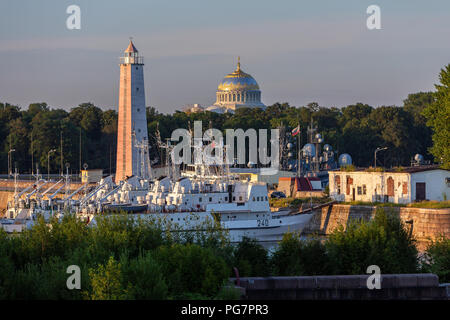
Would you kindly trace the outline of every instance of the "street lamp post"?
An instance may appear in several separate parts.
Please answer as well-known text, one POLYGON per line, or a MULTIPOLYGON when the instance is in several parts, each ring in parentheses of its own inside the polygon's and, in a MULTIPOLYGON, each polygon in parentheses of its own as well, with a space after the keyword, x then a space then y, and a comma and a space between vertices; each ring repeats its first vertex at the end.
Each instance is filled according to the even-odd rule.
POLYGON ((376 156, 378 151, 380 151, 388 149, 387 147, 383 147, 383 148, 378 147, 375 151, 374 158, 374 168, 376 168, 377 163, 376 156))
POLYGON ((16 151, 14 150, 16 149, 10 149, 8 152, 8 176, 12 174, 12 158, 11 153, 16 151))
POLYGON ((49 177, 50 165, 50 160, 49 162, 50 158, 50 154, 56 151, 56 149, 53 149, 49 151, 48 154, 48 167, 47 165, 48 172, 48 176, 47 178, 49 178, 46 180, 50 181, 49 177))

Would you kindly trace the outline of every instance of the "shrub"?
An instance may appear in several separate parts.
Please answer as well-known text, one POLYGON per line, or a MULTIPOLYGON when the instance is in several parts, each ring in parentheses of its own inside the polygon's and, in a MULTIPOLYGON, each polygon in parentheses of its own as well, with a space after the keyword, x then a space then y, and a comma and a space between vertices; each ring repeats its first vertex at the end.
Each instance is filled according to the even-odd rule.
POLYGON ((350 165, 344 165, 340 167, 340 171, 348 172, 352 172, 356 170, 356 167, 352 164, 348 164, 350 165))
POLYGON ((129 260, 128 257, 122 257, 121 262, 124 279, 123 278, 124 287, 127 286, 127 299, 136 299, 159 300, 167 298, 168 289, 162 274, 161 267, 155 259, 151 256, 150 251, 134 259, 129 260))
POLYGON ((329 263, 325 248, 319 239, 314 239, 302 240, 298 234, 292 233, 286 233, 283 238, 278 247, 271 258, 274 274, 282 276, 307 275, 318 275, 329 274, 329 263))
POLYGON ((111 256, 106 265, 99 264, 96 268, 89 269, 89 275, 91 283, 92 291, 90 294, 86 292, 86 294, 90 299, 95 300, 121 300, 126 298, 128 293, 123 287, 122 283, 121 264, 119 263, 111 256))
POLYGON ((431 242, 427 248, 423 258, 424 258, 422 267, 422 271, 427 272, 433 273, 438 275, 440 283, 446 283, 450 282, 450 239, 445 237, 446 236, 442 235, 431 242))
POLYGON ((260 277, 269 275, 270 269, 268 254, 267 250, 259 244, 254 240, 246 237, 245 236, 237 246, 234 252, 234 266, 238 268, 239 274, 241 276, 249 277, 256 276, 260 277))
POLYGON ((151 221, 141 219, 135 220, 131 219, 125 214, 118 214, 110 216, 96 216, 97 224, 95 228, 90 228, 89 250, 96 261, 104 261, 111 255, 118 257, 123 251, 129 251, 131 257, 135 257, 143 250, 155 249, 164 243, 161 228, 151 221))
POLYGON ((229 269, 222 257, 215 255, 213 250, 209 248, 203 248, 195 244, 188 244, 184 245, 178 244, 171 244, 173 245, 159 247, 155 252, 155 258, 161 264, 164 276, 168 286, 169 295, 174 298, 188 298, 191 294, 207 297, 213 297, 218 291, 228 277, 229 273, 229 269))
POLYGON ((377 208, 377 212, 374 219, 368 222, 363 221, 357 222, 350 222, 345 231, 342 226, 335 230, 329 237, 325 243, 327 253, 330 259, 331 268, 334 274, 364 274, 369 265, 378 265, 383 273, 413 273, 417 271, 417 249, 415 246, 415 241, 397 216, 386 213, 384 208, 377 208))
POLYGON ((232 286, 223 286, 215 298, 215 300, 239 300, 241 296, 241 292, 232 286))

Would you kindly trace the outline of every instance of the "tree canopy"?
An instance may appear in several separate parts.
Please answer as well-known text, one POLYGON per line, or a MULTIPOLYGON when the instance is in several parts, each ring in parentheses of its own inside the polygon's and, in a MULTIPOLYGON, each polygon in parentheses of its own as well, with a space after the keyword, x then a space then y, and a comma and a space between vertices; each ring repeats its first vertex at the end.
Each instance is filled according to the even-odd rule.
MULTIPOLYGON (((316 101, 300 107, 292 106, 287 102, 271 104, 265 110, 245 108, 238 109, 234 114, 220 114, 208 111, 196 113, 188 113, 177 111, 172 114, 162 114, 153 107, 147 107, 147 118, 151 160, 162 162, 161 150, 156 147, 156 131, 159 130, 162 140, 170 138, 173 131, 179 128, 187 128, 197 120, 202 120, 204 130, 211 126, 222 131, 226 129, 273 129, 282 125, 286 127, 287 132, 300 125, 302 145, 307 143, 307 126, 313 121, 324 138, 324 142, 330 144, 338 154, 349 153, 355 165, 362 167, 373 165, 374 150, 378 147, 389 147, 386 151, 378 155, 379 164, 389 167, 396 166, 408 166, 416 153, 420 153, 428 160, 434 157, 434 161, 442 164, 446 169, 450 168, 450 64, 441 70, 435 92, 421 92, 409 94, 401 106, 384 106, 374 107, 360 102, 339 108, 320 106, 316 101)), ((103 110, 88 101, 68 111, 58 108, 51 108, 45 102, 29 104, 27 111, 8 103, 0 103, 0 173, 6 173, 8 165, 8 153, 12 148, 12 163, 22 173, 30 172, 36 162, 40 168, 47 168, 47 159, 49 150, 56 149, 50 160, 50 171, 59 173, 64 167, 64 163, 70 163, 72 172, 78 172, 85 162, 92 168, 101 168, 108 172, 115 172, 117 122, 118 116, 116 110, 103 110)))
POLYGON ((432 128, 433 133, 432 135, 433 145, 430 150, 437 162, 442 163, 443 168, 450 169, 450 64, 443 69, 441 71, 439 76, 440 84, 435 85, 437 90, 434 94, 434 100, 424 108, 423 113, 427 120, 427 124, 432 128))

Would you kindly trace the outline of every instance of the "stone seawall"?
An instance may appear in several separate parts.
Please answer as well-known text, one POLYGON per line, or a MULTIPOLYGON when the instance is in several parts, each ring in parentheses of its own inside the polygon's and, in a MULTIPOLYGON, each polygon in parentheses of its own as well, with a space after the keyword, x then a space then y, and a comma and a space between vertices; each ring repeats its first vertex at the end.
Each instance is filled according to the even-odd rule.
MULTIPOLYGON (((401 207, 385 207, 385 211, 397 215, 404 222, 407 228, 412 227, 412 233, 417 241, 418 250, 424 250, 432 238, 435 239, 441 234, 450 238, 450 209, 434 209, 401 207)), ((336 204, 316 211, 308 226, 304 231, 305 234, 309 234, 316 233, 320 235, 328 235, 341 224, 345 229, 350 221, 360 220, 364 220, 368 221, 374 217, 376 213, 376 207, 336 204)))

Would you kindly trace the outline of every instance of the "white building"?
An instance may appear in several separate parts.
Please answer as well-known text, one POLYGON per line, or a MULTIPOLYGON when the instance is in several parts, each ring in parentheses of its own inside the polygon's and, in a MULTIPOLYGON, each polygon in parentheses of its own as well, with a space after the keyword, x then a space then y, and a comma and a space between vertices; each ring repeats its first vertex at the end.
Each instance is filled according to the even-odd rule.
POLYGON ((410 203, 415 201, 430 200, 442 201, 450 199, 450 171, 442 169, 436 166, 419 166, 405 168, 398 170, 380 172, 368 171, 354 171, 350 172, 340 171, 329 171, 329 180, 330 196, 334 199, 339 201, 389 202, 398 203, 410 203))

